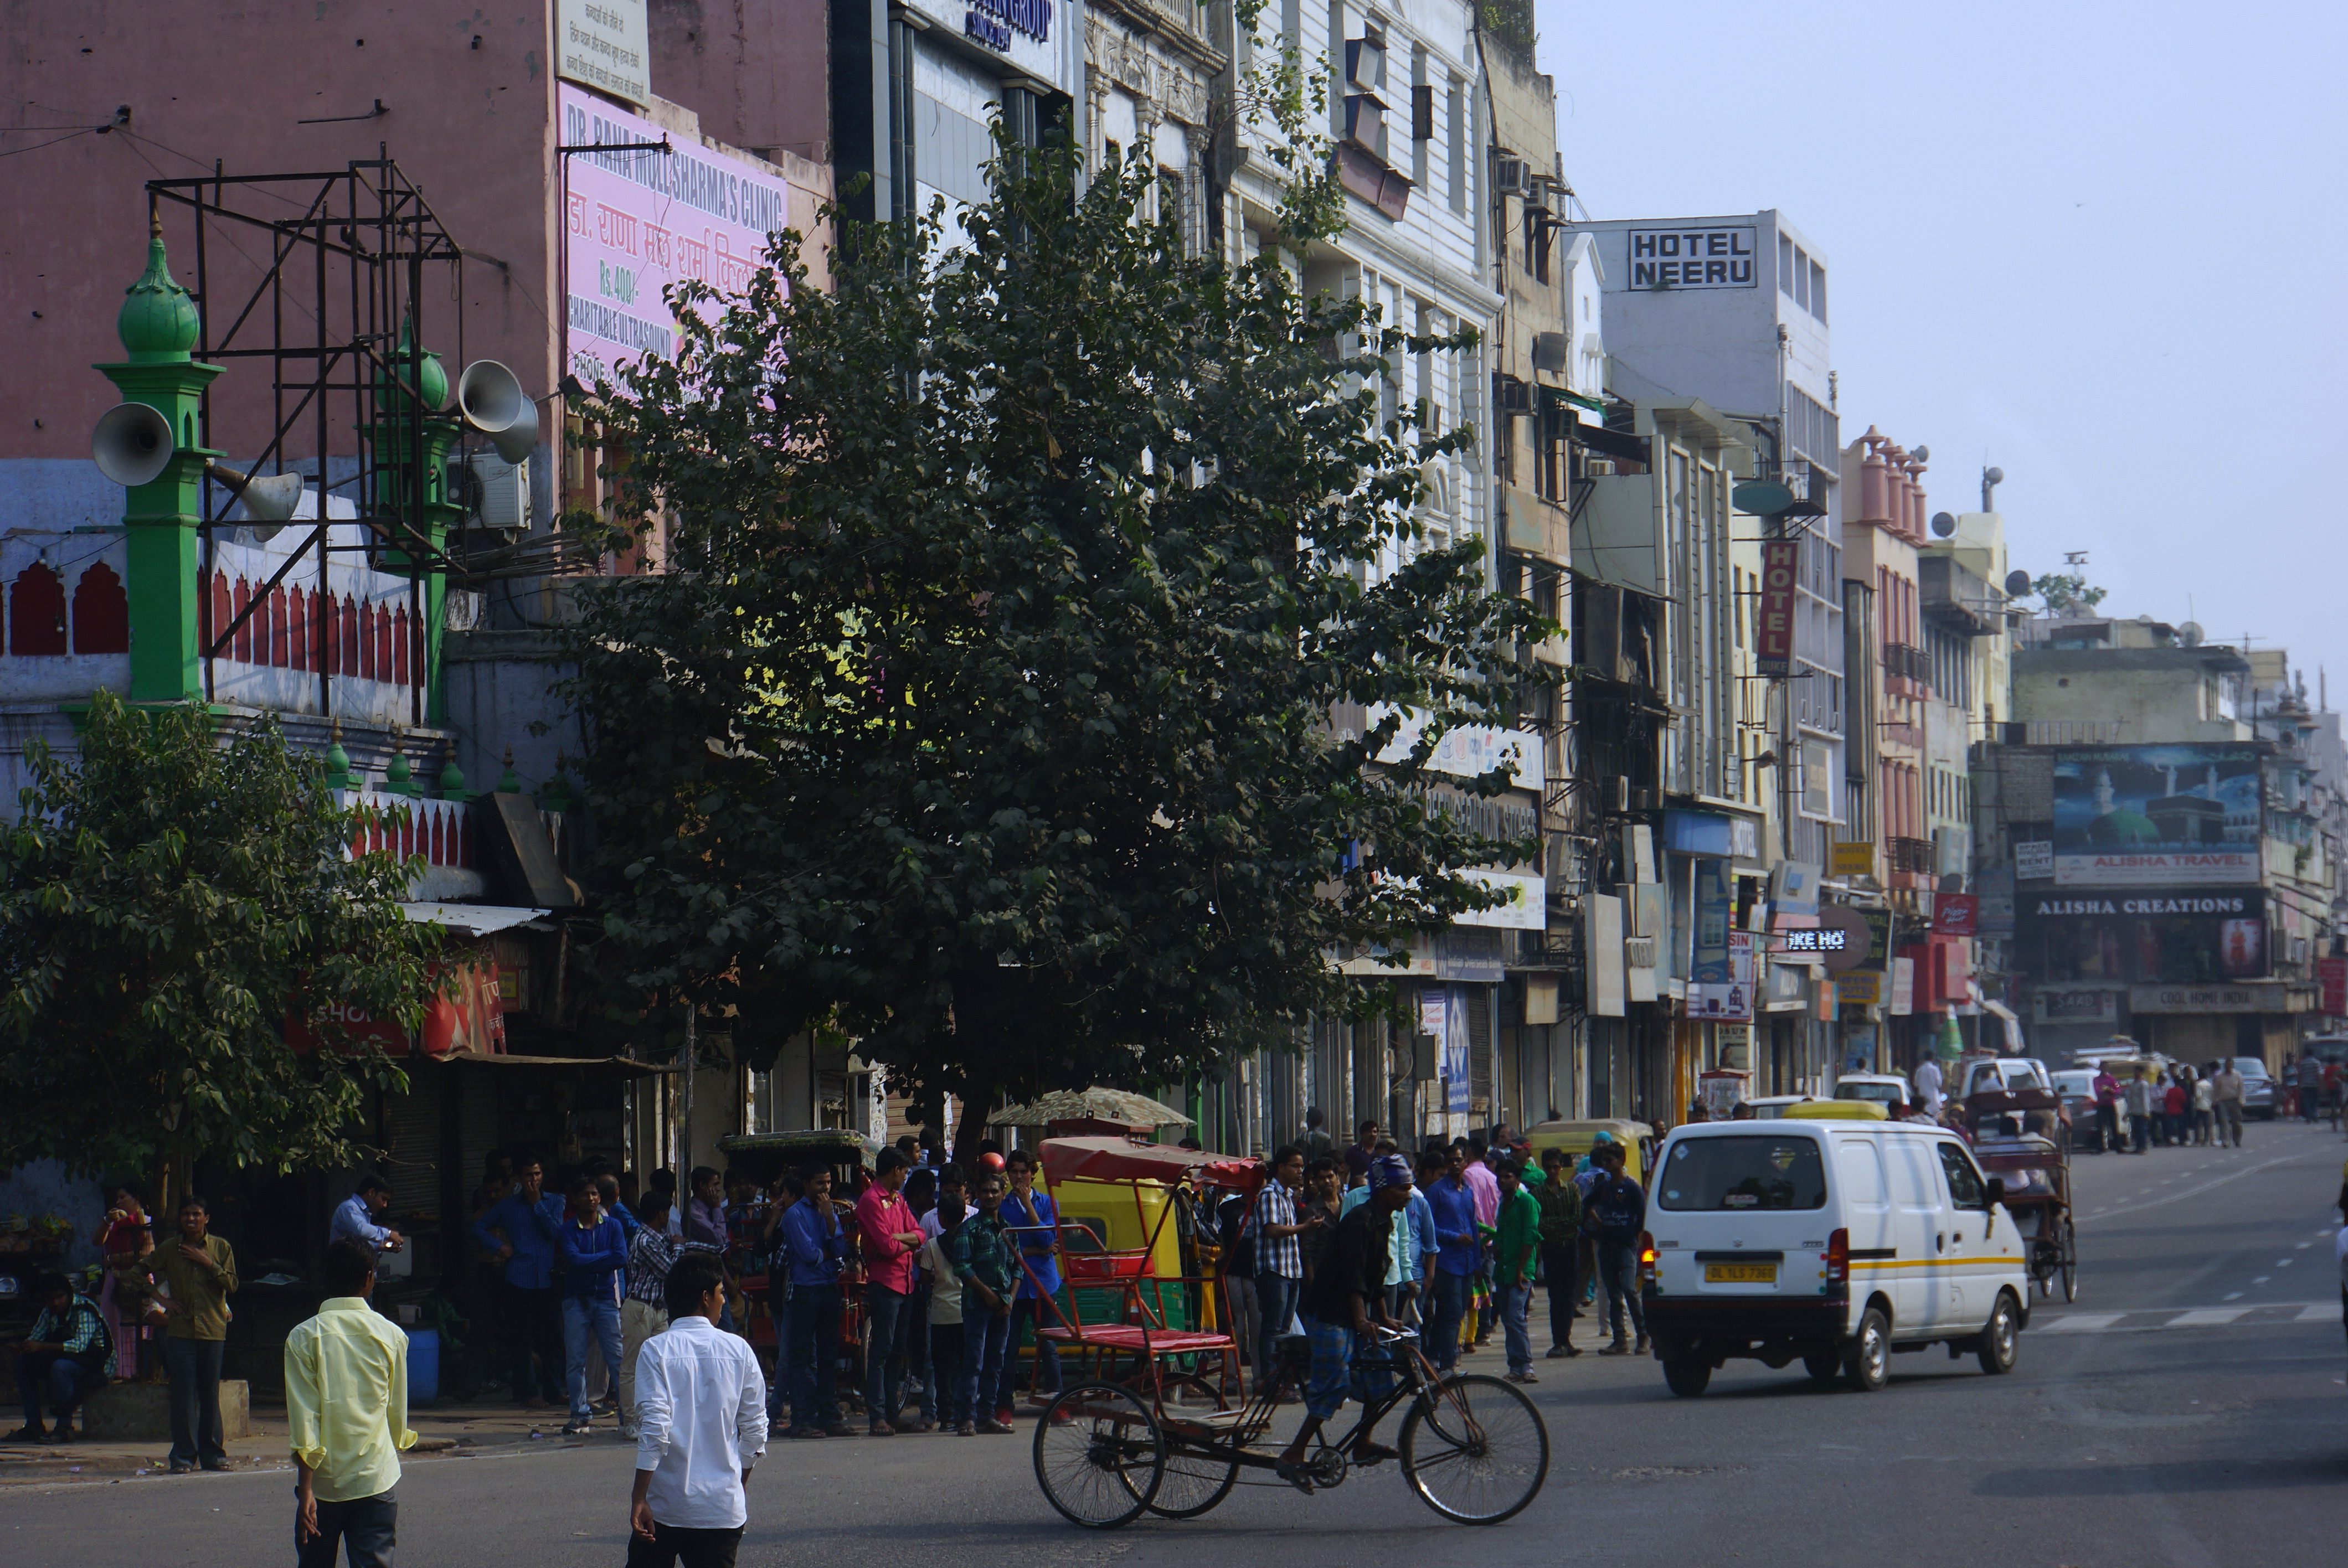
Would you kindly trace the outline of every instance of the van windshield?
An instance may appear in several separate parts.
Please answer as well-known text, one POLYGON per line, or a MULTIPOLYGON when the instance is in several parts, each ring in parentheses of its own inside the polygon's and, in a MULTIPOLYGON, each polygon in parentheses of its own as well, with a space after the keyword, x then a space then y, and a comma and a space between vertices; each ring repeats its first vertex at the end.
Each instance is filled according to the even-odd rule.
POLYGON ((1655 1182, 1658 1206, 1667 1210, 1797 1210, 1823 1208, 1827 1195, 1826 1177, 1818 1143, 1805 1137, 1760 1135, 1689 1139, 1675 1145, 1655 1182))

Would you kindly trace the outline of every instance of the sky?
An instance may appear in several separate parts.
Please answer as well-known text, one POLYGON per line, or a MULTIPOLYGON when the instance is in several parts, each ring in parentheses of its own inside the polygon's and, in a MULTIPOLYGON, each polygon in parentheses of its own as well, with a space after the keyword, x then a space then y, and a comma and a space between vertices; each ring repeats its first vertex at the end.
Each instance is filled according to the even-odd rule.
POLYGON ((2083 550, 2105 613, 2200 622, 2211 641, 2287 646, 2314 695, 2321 666, 2340 665, 2348 708, 2348 575, 2340 566, 2342 377, 2348 373, 2347 99, 2337 82, 2348 48, 2348 4, 2079 4, 1681 0, 1668 6, 1538 0, 1540 67, 1557 80, 1559 134, 1567 176, 1593 218, 1676 218, 1778 209, 1824 255, 1831 278, 1833 356, 1846 440, 1873 425, 1903 446, 1929 446, 1931 510, 1974 511, 1984 461, 2006 473, 1996 495, 2013 564, 2037 576, 2083 550))

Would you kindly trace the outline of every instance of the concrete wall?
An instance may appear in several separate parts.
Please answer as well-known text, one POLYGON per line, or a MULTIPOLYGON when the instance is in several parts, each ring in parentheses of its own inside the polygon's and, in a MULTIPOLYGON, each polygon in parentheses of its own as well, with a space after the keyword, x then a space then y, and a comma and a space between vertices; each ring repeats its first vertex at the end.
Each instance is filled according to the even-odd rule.
POLYGON ((2013 718, 2025 721, 2066 721, 2122 725, 2116 742, 2133 743, 2237 741, 2250 738, 2250 724, 2220 714, 2221 678, 2188 650, 2119 649, 2109 651, 2023 650, 2012 661, 2013 718))
POLYGON ((652 89, 662 97, 695 109, 705 135, 767 159, 783 150, 818 164, 830 162, 832 136, 827 62, 828 9, 823 0, 649 0, 652 89))

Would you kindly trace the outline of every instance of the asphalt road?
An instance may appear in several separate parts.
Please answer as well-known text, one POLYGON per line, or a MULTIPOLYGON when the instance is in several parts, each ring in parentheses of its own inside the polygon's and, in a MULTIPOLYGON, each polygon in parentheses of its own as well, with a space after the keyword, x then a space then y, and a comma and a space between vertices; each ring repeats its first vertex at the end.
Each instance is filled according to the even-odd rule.
MULTIPOLYGON (((1036 1491, 1026 1438, 904 1437, 783 1446, 757 1474, 743 1563, 752 1568, 956 1561, 1249 1568, 1298 1557, 1372 1564, 1426 1560, 1430 1553, 1630 1564, 1754 1564, 2274 1565, 2338 1563, 2348 1495, 2348 1368, 2331 1245, 2344 1143, 2330 1131, 2254 1123, 2244 1151, 2165 1150, 2077 1160, 2084 1268, 2079 1304, 2038 1309, 2013 1376, 1994 1379, 1936 1350, 1896 1358, 1892 1386, 1875 1397, 1812 1386, 1800 1372, 1732 1362, 1698 1400, 1673 1398, 1653 1361, 1541 1361, 1538 1399, 1553 1440, 1553 1471, 1542 1497, 1512 1524, 1472 1533, 1437 1519, 1383 1466, 1311 1499, 1279 1487, 1241 1490, 1208 1518, 1091 1535, 1062 1523, 1036 1491)), ((412 1566, 617 1564, 623 1561, 630 1450, 610 1436, 582 1443, 411 1463, 401 1487, 400 1559, 412 1566)), ((0 1491, 0 1561, 100 1568, 291 1561, 290 1477, 282 1471, 0 1491)))

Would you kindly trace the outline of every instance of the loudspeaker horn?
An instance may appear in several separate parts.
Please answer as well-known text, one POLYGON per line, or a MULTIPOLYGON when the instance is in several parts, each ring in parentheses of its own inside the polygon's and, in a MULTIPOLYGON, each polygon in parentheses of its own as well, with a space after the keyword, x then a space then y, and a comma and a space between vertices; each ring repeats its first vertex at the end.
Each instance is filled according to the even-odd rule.
POLYGON ((493 436, 528 416, 535 428, 535 408, 515 374, 499 362, 483 359, 468 365, 459 378, 457 397, 458 410, 467 423, 481 433, 493 436))
POLYGON ((157 409, 141 403, 125 402, 108 411, 98 421, 93 433, 93 456, 102 473, 110 480, 127 487, 136 487, 155 480, 166 470, 174 453, 175 442, 170 420, 157 409))
POLYGON ((538 443, 539 425, 534 405, 525 403, 522 415, 503 429, 490 434, 489 439, 502 459, 510 465, 520 465, 531 456, 538 443))
POLYGON ((246 525, 256 542, 265 542, 275 536, 296 511, 305 490, 304 477, 297 472, 266 477, 243 475, 212 461, 206 464, 209 475, 234 493, 244 507, 246 525))

